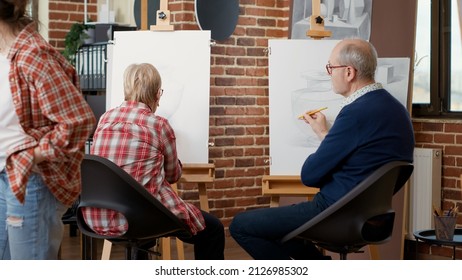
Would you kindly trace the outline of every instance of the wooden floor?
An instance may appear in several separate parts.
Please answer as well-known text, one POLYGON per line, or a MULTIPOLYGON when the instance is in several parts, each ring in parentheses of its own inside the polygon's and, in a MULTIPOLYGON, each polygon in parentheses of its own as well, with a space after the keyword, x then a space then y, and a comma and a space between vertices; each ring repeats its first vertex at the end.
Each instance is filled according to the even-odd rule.
MULTIPOLYGON (((65 229, 61 249, 61 259, 66 260, 81 260, 80 234, 77 230, 77 235, 73 237, 70 236, 69 231, 69 225, 65 225, 65 229)), ((225 259, 232 260, 248 260, 253 259, 230 237, 226 239, 225 259)), ((111 259, 120 260, 124 259, 124 249, 119 246, 112 246, 111 255, 111 259)), ((189 244, 184 244, 185 259, 190 260, 194 260, 193 253, 193 246, 189 244)), ((102 241, 97 243, 97 255, 99 259, 102 251, 102 241)), ((176 259, 175 241, 172 241, 172 258, 176 259)))

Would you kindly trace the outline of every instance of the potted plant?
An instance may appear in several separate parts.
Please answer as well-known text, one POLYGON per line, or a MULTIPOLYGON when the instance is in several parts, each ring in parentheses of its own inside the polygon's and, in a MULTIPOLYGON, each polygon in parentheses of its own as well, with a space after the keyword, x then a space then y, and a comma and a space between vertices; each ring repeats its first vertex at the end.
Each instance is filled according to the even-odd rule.
POLYGON ((62 53, 69 62, 73 65, 75 65, 75 55, 80 47, 83 45, 84 40, 91 37, 87 33, 88 29, 94 28, 94 26, 86 25, 82 23, 76 22, 71 27, 69 31, 65 37, 65 47, 62 53))

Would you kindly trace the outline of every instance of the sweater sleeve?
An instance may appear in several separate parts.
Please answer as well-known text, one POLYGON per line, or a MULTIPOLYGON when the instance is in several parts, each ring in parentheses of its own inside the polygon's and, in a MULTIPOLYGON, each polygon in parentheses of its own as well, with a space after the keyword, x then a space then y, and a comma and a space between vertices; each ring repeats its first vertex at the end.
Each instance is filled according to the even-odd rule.
POLYGON ((331 180, 332 174, 341 167, 343 162, 348 158, 358 145, 358 139, 359 132, 358 123, 354 116, 350 114, 342 114, 342 111, 338 116, 329 132, 316 151, 307 158, 304 163, 301 170, 301 179, 304 185, 312 187, 322 187, 326 182, 331 180))

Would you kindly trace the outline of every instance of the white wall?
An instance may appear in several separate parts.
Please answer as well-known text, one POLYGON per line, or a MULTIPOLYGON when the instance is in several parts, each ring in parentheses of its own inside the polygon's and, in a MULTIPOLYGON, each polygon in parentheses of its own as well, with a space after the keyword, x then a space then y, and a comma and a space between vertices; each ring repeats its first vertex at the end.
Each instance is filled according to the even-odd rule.
POLYGON ((49 10, 48 5, 49 7, 49 1, 47 0, 42 0, 38 1, 38 14, 39 14, 38 18, 40 25, 39 31, 43 38, 48 41, 49 39, 48 32, 49 34, 49 27, 48 29, 49 23, 49 10))

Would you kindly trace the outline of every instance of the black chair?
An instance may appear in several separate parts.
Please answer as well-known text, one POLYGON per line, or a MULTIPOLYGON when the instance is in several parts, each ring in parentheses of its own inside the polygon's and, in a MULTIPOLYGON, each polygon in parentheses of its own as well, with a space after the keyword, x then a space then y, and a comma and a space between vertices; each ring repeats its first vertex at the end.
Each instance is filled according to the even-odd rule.
POLYGON ((169 236, 180 236, 189 237, 190 233, 186 225, 160 202, 156 199, 141 185, 130 175, 114 163, 105 158, 93 155, 86 155, 81 166, 82 186, 82 190, 80 198, 80 202, 77 213, 77 223, 81 233, 91 238, 106 239, 110 241, 114 244, 125 246, 126 259, 134 259, 140 249, 139 246, 147 241, 155 241, 157 238, 169 236), (128 229, 126 233, 121 236, 115 237, 100 235, 91 230, 85 222, 80 209, 83 207, 92 207, 110 209, 117 211, 123 214, 128 222, 128 229))
POLYGON ((77 223, 77 219, 76 214, 79 202, 79 199, 77 199, 70 208, 68 208, 66 212, 63 214, 62 219, 63 224, 68 224, 69 226, 69 236, 72 237, 76 237, 77 235, 77 230, 78 228, 77 223))
POLYGON ((392 208, 392 196, 399 191, 409 178, 413 171, 413 165, 406 162, 395 161, 386 164, 375 171, 359 184, 350 192, 312 219, 283 237, 281 242, 285 242, 293 238, 300 238, 311 241, 318 246, 329 251, 339 253, 342 260, 346 259, 348 253, 358 252, 363 247, 370 244, 379 244, 387 242, 391 238, 395 214, 392 208))

